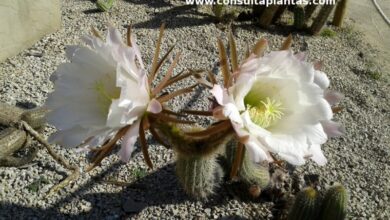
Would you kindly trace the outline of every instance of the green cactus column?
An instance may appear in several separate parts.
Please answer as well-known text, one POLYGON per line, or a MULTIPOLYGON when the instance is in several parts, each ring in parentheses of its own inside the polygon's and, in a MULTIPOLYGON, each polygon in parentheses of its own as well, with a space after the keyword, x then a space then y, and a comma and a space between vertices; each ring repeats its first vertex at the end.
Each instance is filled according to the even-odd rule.
POLYGON ((178 153, 176 163, 176 173, 179 181, 186 192, 188 194, 198 199, 204 199, 214 192, 214 190, 220 183, 222 179, 223 175, 223 171, 219 164, 216 161, 216 155, 204 156, 188 156, 178 153))
POLYGON ((305 13, 304 6, 302 5, 296 5, 294 8, 294 27, 299 30, 303 28, 305 23, 305 13))
POLYGON ((334 7, 334 5, 323 5, 318 15, 315 19, 310 29, 310 32, 314 35, 315 35, 319 34, 322 28, 325 24, 334 7))
POLYGON ((348 0, 340 0, 337 5, 333 19, 332 24, 338 27, 341 27, 346 13, 348 4, 348 0))
POLYGON ((322 205, 320 219, 323 220, 341 220, 345 219, 347 210, 348 196, 346 189, 340 184, 335 184, 335 185, 331 187, 326 191, 322 205))
MULTIPOLYGON (((251 160, 249 155, 246 150, 245 152, 240 169, 238 170, 238 174, 239 180, 243 182, 249 186, 256 185, 262 189, 266 188, 269 184, 270 180, 270 176, 268 167, 260 165, 261 164, 256 164, 251 160)), ((231 169, 235 156, 236 151, 237 143, 236 141, 232 141, 226 145, 226 157, 228 164, 228 168, 231 169)))
POLYGON ((307 187, 297 194, 294 204, 291 209, 288 218, 288 220, 314 220, 318 219, 319 214, 320 210, 319 202, 319 195, 317 191, 313 188, 311 187, 307 187))

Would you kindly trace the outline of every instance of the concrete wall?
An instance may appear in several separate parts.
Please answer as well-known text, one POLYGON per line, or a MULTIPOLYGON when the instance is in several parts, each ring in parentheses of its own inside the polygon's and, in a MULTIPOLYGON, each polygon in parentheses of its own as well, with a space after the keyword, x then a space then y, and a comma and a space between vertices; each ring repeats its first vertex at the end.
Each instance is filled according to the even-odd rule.
POLYGON ((59 0, 0 0, 0 62, 4 61, 7 57, 14 56, 24 49, 31 46, 45 35, 49 33, 53 32, 59 28, 61 23, 61 13, 59 0))

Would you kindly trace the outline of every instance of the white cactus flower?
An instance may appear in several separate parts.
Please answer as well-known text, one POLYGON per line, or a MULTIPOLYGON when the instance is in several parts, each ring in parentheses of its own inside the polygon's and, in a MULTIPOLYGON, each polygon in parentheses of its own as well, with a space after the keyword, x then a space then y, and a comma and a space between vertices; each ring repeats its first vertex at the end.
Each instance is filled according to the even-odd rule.
POLYGON ((333 114, 331 106, 341 98, 339 94, 328 91, 329 80, 323 72, 316 70, 312 64, 306 62, 301 55, 294 55, 290 50, 272 52, 262 57, 251 56, 238 69, 236 80, 230 88, 224 88, 216 84, 211 91, 220 106, 214 113, 220 118, 224 116, 230 120, 238 136, 242 139, 253 160, 257 162, 273 159, 269 152, 277 154, 282 158, 292 164, 297 165, 303 165, 306 159, 310 158, 320 165, 324 165, 327 161, 321 150, 320 145, 325 143, 329 137, 342 134, 340 125, 332 121, 333 114))
POLYGON ((121 160, 128 161, 138 135, 141 117, 147 112, 159 113, 162 108, 159 102, 150 98, 150 92, 147 75, 144 69, 140 53, 133 36, 131 38, 132 45, 128 46, 122 42, 120 32, 113 27, 109 27, 105 43, 99 37, 89 36, 83 38, 89 47, 77 46, 68 47, 66 53, 71 63, 61 64, 53 76, 54 90, 49 96, 46 103, 47 108, 51 110, 47 118, 49 123, 55 126, 59 130, 48 139, 51 141, 67 147, 85 146, 97 146, 101 145, 115 134, 119 129, 129 126, 123 140, 120 154, 121 160))

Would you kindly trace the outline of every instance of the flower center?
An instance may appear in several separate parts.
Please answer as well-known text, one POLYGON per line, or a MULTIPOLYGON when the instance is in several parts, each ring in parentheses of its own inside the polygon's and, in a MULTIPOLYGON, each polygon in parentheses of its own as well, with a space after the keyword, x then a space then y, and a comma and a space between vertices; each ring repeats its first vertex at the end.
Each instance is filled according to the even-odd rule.
POLYGON ((99 105, 101 106, 101 110, 102 110, 104 114, 107 114, 111 104, 112 100, 117 99, 120 97, 120 88, 116 87, 114 82, 109 79, 113 78, 107 74, 103 79, 97 80, 96 80, 93 88, 98 94, 97 98, 98 100, 99 105))
POLYGON ((260 101, 259 105, 253 106, 249 105, 251 104, 247 104, 246 107, 249 113, 250 117, 253 122, 261 127, 265 128, 269 127, 279 120, 283 115, 281 104, 281 103, 276 100, 270 99, 268 96, 264 101, 260 101))

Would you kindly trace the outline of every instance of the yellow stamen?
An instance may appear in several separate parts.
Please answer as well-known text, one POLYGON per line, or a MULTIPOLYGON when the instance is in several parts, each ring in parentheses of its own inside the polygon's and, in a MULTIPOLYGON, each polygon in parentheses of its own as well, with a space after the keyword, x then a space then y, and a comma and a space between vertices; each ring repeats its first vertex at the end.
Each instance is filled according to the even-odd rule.
POLYGON ((260 101, 260 104, 256 106, 247 105, 247 109, 248 109, 251 120, 256 124, 264 128, 266 128, 271 126, 284 115, 283 114, 282 110, 284 109, 281 107, 281 103, 275 100, 271 100, 268 96, 265 101, 260 101))

